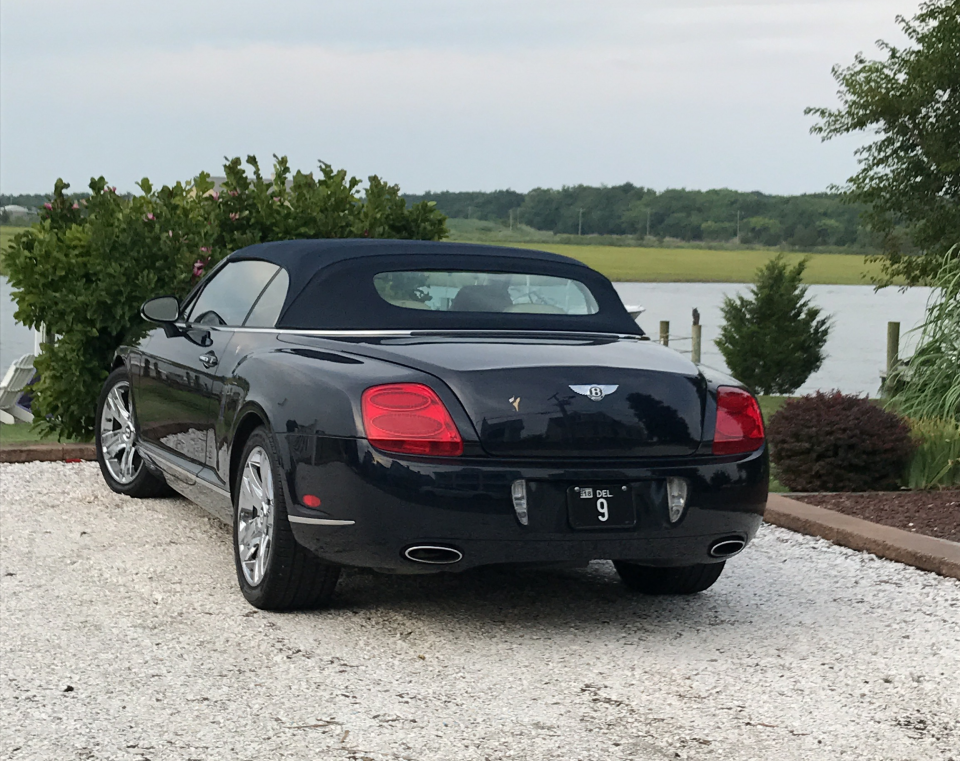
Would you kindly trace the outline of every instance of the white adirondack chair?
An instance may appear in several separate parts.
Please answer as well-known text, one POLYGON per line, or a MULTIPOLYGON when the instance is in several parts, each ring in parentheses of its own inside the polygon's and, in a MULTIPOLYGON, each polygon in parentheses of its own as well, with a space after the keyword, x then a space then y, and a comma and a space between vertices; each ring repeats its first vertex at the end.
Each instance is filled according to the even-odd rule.
POLYGON ((18 404, 23 389, 32 379, 35 373, 33 363, 35 356, 30 353, 22 356, 11 365, 0 383, 0 422, 7 424, 13 424, 19 421, 30 423, 34 420, 31 412, 18 404))

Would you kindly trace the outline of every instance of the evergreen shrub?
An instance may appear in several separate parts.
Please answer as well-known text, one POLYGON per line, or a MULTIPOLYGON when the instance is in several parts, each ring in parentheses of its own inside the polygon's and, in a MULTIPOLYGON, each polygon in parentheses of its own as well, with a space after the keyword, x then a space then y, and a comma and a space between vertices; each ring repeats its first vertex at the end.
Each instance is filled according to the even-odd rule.
POLYGON ((863 491, 896 489, 912 457, 915 447, 908 422, 896 414, 881 408, 867 398, 835 392, 818 393, 789 401, 772 417, 767 428, 773 462, 780 482, 792 491, 806 492, 829 491, 863 491))
POLYGON ((829 318, 821 316, 821 311, 806 297, 807 287, 801 283, 807 260, 802 260, 792 267, 787 264, 782 255, 778 255, 757 271, 749 296, 725 297, 722 309, 724 321, 716 345, 733 375, 760 395, 789 395, 802 385, 812 373, 820 368, 824 359, 824 349, 830 329, 829 318))

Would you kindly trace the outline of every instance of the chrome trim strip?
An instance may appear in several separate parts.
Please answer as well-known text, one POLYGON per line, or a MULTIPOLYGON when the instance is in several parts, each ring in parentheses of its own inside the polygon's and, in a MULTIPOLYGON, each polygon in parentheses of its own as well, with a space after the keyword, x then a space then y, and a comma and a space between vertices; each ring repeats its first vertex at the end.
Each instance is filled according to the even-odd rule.
POLYGON ((198 476, 196 479, 197 484, 204 486, 213 491, 222 497, 228 500, 232 500, 232 496, 229 491, 218 486, 210 483, 198 476))
POLYGON ((296 516, 288 516, 288 520, 292 523, 312 525, 339 526, 354 525, 356 521, 350 520, 341 520, 329 519, 311 518, 296 516))
POLYGON ((426 338, 434 336, 499 337, 509 336, 576 337, 596 337, 641 340, 641 335, 609 333, 590 331, 526 330, 467 330, 445 329, 391 330, 376 331, 372 330, 311 330, 248 328, 237 328, 236 332, 276 333, 280 335, 298 335, 322 337, 403 337, 426 338))
POLYGON ((166 457, 159 453, 158 449, 152 445, 141 441, 141 445, 142 449, 146 449, 148 456, 154 461, 157 466, 162 468, 166 467, 181 475, 189 486, 201 485, 206 487, 220 496, 230 500, 232 499, 230 492, 216 485, 212 484, 196 474, 189 471, 170 461, 166 457))
POLYGON ((239 328, 237 332, 274 332, 278 334, 304 335, 326 337, 409 337, 414 335, 416 331, 406 330, 303 330, 256 328, 239 328))
POLYGON ((179 324, 175 325, 184 330, 201 330, 217 332, 254 333, 252 334, 300 335, 322 337, 360 337, 422 337, 455 335, 478 336, 523 335, 605 337, 640 340, 642 336, 634 334, 622 334, 591 331, 519 329, 486 329, 478 330, 456 329, 377 330, 328 330, 306 329, 260 328, 221 326, 197 324, 179 324))

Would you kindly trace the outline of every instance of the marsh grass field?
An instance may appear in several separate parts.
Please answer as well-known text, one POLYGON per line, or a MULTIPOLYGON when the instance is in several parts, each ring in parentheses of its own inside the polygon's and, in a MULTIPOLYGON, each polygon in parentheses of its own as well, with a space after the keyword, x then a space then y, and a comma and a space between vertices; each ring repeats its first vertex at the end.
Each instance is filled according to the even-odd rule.
MULTIPOLYGON (((726 242, 686 244, 677 240, 660 246, 632 245, 637 239, 627 236, 589 236, 559 235, 525 226, 509 228, 495 222, 449 218, 447 222, 450 241, 510 246, 543 250, 568 256, 582 261, 617 282, 752 282, 757 270, 778 253, 781 249, 726 242)), ((804 280, 807 284, 830 285, 869 285, 881 272, 879 265, 866 262, 863 254, 838 251, 790 252, 785 254, 790 264, 808 257, 804 280)))
MULTIPOLYGON (((757 270, 777 253, 769 250, 725 250, 545 244, 513 244, 523 247, 536 248, 578 259, 615 281, 638 282, 752 282, 757 270)), ((786 258, 791 263, 809 258, 803 281, 809 284, 870 285, 872 276, 880 275, 880 266, 866 263, 864 257, 857 255, 787 253, 786 258)))

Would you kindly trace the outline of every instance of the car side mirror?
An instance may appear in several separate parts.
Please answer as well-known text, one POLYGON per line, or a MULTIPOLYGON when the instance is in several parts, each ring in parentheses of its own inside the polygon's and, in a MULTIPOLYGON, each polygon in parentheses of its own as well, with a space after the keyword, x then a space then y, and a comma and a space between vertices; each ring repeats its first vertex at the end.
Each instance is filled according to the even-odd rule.
POLYGON ((147 320, 158 323, 172 323, 176 321, 180 314, 180 302, 175 296, 162 296, 146 301, 141 308, 141 316, 147 320))

